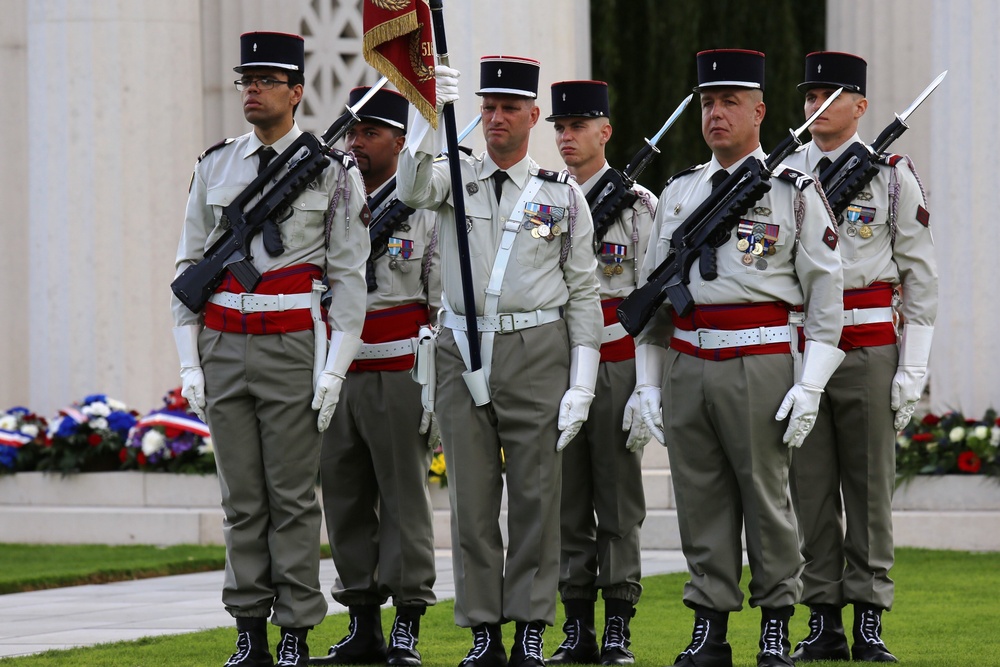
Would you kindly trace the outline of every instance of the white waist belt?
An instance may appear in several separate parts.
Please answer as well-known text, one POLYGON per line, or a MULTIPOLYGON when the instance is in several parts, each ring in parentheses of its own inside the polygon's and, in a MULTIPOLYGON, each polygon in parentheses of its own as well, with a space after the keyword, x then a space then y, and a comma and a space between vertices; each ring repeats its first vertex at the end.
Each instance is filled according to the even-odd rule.
MULTIPOLYGON (((557 321, 562 318, 558 308, 551 308, 522 313, 502 313, 492 316, 482 316, 476 318, 478 332, 511 333, 557 321)), ((467 332, 466 317, 445 310, 440 315, 442 325, 450 329, 467 332)))
POLYGON ((844 326, 852 326, 868 324, 892 322, 894 318, 893 308, 889 307, 877 307, 879 308, 847 309, 844 310, 844 326))
POLYGON ((364 342, 359 351, 355 357, 356 360, 381 359, 399 357, 414 354, 416 349, 417 338, 410 338, 401 340, 369 344, 364 342))
POLYGON ((787 325, 776 326, 737 330, 727 330, 699 329, 693 331, 674 329, 673 337, 702 349, 716 349, 768 344, 773 343, 790 342, 790 331, 787 325))
POLYGON ((310 309, 312 292, 272 295, 249 293, 216 292, 209 297, 210 302, 223 307, 237 310, 242 313, 267 312, 278 312, 299 309, 310 309))
POLYGON ((602 344, 622 339, 628 335, 620 321, 611 325, 605 325, 603 331, 602 344))

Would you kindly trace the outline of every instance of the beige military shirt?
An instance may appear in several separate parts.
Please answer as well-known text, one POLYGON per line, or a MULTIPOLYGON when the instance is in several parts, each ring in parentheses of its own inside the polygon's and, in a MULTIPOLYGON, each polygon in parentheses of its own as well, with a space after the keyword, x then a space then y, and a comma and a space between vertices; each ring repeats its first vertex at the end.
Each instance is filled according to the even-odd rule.
MULTIPOLYGON (((333 330, 359 335, 363 326, 367 291, 364 273, 370 247, 369 237, 361 213, 365 203, 364 187, 357 168, 346 169, 335 161, 293 201, 290 216, 278 224, 285 251, 280 255, 272 258, 264 248, 261 234, 255 235, 250 245, 254 266, 262 273, 285 267, 306 263, 318 266, 326 274, 334 298, 330 307, 328 321, 333 330), (325 244, 326 215, 339 184, 344 187, 330 229, 329 245, 325 244)), ((223 207, 229 204, 256 178, 258 165, 257 150, 263 145, 254 133, 250 132, 209 153, 195 165, 176 262, 177 276, 189 266, 198 262, 225 231, 219 223, 223 207)), ((201 323, 201 314, 193 313, 174 296, 172 300, 174 324, 180 326, 201 323)), ((287 134, 271 145, 279 155, 302 133, 296 123, 287 134)))
MULTIPOLYGON (((930 327, 935 322, 938 303, 938 280, 933 241, 924 194, 910 164, 903 158, 895 166, 881 165, 877 174, 870 184, 856 196, 838 221, 845 289, 859 289, 879 281, 904 286, 901 313, 907 322, 930 327), (893 180, 899 184, 898 200, 894 202, 890 196, 890 184, 893 180), (890 224, 890 213, 895 203, 895 224, 890 224), (863 225, 869 228, 861 234, 863 225)), ((832 152, 824 153, 812 141, 787 159, 788 166, 813 174, 823 156, 835 162, 853 143, 862 141, 857 134, 832 152)))
MULTIPOLYGON (((438 250, 435 226, 437 215, 431 211, 416 209, 390 237, 389 250, 374 262, 377 290, 368 293, 367 311, 371 312, 414 302, 425 302, 429 304, 432 321, 441 305, 441 291, 440 254, 438 250)), ((395 187, 395 182, 390 180, 370 195, 374 198, 384 187, 395 187)))
MULTIPOLYGON (((571 180, 565 184, 547 180, 532 199, 534 203, 563 210, 563 218, 557 223, 567 229, 553 240, 533 237, 523 225, 517 232, 501 288, 498 313, 517 313, 562 307, 572 345, 599 349, 603 321, 596 276, 597 263, 593 251, 593 224, 585 198, 579 187, 571 180), (561 264, 562 238, 571 233, 571 246, 561 264), (569 231, 570 208, 575 208, 575 227, 569 231)), ((474 292, 478 316, 483 314, 485 294, 504 227, 532 175, 538 172, 538 165, 528 156, 507 170, 510 179, 504 186, 500 204, 496 204, 492 176, 498 168, 485 152, 479 156, 462 156, 461 163, 474 292)), ((465 313, 452 202, 449 166, 446 160, 434 161, 434 154, 422 145, 413 154, 407 149, 401 154, 397 174, 398 194, 410 207, 437 210, 444 307, 460 316, 465 313)))
MULTIPOLYGON (((601 300, 625 297, 637 287, 641 267, 649 242, 649 238, 658 199, 650 190, 636 183, 631 189, 640 196, 631 206, 623 210, 615 223, 611 225, 601 241, 597 252, 599 289, 601 300), (603 244, 612 244, 617 247, 603 247, 603 244), (615 255, 621 250, 624 254, 615 255)), ((604 166, 592 177, 580 185, 582 191, 587 194, 611 167, 605 162, 604 166)))
MULTIPOLYGON (((778 178, 784 167, 780 164, 770 181, 772 188, 742 218, 747 225, 762 223, 773 251, 744 264, 746 253, 738 248, 739 230, 733 228, 724 244, 717 249, 718 278, 711 281, 702 278, 696 260, 691 269, 688 287, 696 304, 737 304, 781 301, 793 306, 804 306, 806 314, 805 338, 834 346, 839 342, 843 319, 843 277, 835 223, 811 179, 800 180, 797 184, 778 178), (801 205, 801 225, 797 223, 795 209, 801 205)), ((714 156, 710 162, 670 180, 660 196, 649 247, 640 274, 640 284, 644 284, 650 274, 667 256, 672 234, 712 191, 711 177, 721 166, 714 156)), ((637 344, 653 343, 663 346, 668 343, 672 330, 667 300, 636 339, 637 344)), ((751 155, 764 162, 766 155, 759 146, 751 155)), ((743 160, 728 169, 732 173, 743 160)))

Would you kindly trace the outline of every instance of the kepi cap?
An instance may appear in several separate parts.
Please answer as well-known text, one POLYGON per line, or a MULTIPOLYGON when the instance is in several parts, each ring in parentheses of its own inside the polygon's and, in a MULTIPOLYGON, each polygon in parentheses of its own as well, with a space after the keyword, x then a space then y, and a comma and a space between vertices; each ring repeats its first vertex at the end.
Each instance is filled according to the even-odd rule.
POLYGON ((545 119, 549 121, 562 117, 575 117, 598 118, 610 116, 609 96, 607 83, 600 81, 564 81, 551 84, 552 114, 545 119))
POLYGON ((480 82, 480 88, 475 95, 498 94, 514 95, 532 98, 537 97, 540 62, 534 59, 512 56, 493 55, 481 57, 480 82))
MULTIPOLYGON (((376 121, 401 129, 405 133, 407 128, 408 112, 408 103, 405 97, 397 92, 381 88, 371 97, 357 113, 360 118, 376 121)), ((353 88, 349 93, 348 105, 353 107, 370 89, 369 85, 353 88)))
POLYGON ((739 87, 764 90, 764 74, 765 54, 759 51, 736 49, 718 49, 699 52, 696 57, 697 64, 698 84, 693 91, 698 92, 711 87, 739 87))
POLYGON ((288 33, 270 32, 249 32, 241 35, 240 40, 241 54, 240 65, 232 69, 241 74, 244 68, 257 67, 270 67, 299 72, 304 72, 304 40, 301 36, 288 33))
POLYGON ((866 76, 867 64, 865 60, 852 54, 840 52, 826 51, 828 52, 814 52, 807 55, 805 61, 805 81, 797 86, 799 92, 805 92, 810 89, 820 87, 838 88, 843 87, 845 91, 866 94, 866 76))

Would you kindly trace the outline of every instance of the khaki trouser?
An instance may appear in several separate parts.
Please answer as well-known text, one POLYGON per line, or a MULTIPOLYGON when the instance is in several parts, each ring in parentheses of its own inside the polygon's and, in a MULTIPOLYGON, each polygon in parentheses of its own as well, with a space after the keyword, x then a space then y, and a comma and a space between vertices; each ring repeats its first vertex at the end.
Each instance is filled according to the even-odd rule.
POLYGON ((559 506, 561 483, 561 456, 556 452, 558 405, 568 386, 569 346, 565 322, 559 321, 495 338, 490 386, 492 402, 476 408, 461 374, 466 370, 450 330, 444 329, 437 340, 437 412, 445 454, 452 516, 452 548, 456 589, 455 620, 462 628, 505 620, 554 622, 559 568, 559 506), (508 548, 505 555, 499 522, 503 484, 501 449, 505 458, 508 496, 508 548))
POLYGON ((226 570, 222 601, 233 616, 266 617, 273 611, 272 623, 284 627, 312 627, 322 622, 328 608, 319 584, 319 557, 321 513, 315 490, 322 437, 316 427, 317 412, 312 409, 314 333, 310 330, 286 334, 251 335, 204 330, 200 333, 199 346, 206 383, 207 412, 221 488, 225 516, 226 570))
POLYGON ((662 396, 665 432, 678 511, 681 542, 692 579, 685 585, 684 600, 688 607, 698 605, 725 612, 741 610, 743 595, 739 587, 742 570, 741 529, 745 530, 747 554, 751 570, 750 605, 774 608, 797 604, 801 590, 798 536, 788 491, 788 470, 792 453, 781 440, 788 421, 777 422, 774 417, 794 377, 791 355, 756 355, 721 361, 704 360, 672 350, 668 350, 662 396))
POLYGON ((635 386, 635 360, 600 363, 594 400, 588 419, 580 433, 562 453, 563 482, 561 508, 561 534, 560 593, 563 600, 578 599, 595 600, 599 588, 604 598, 623 599, 634 605, 641 595, 641 568, 640 529, 646 514, 642 475, 642 451, 630 452, 625 445, 629 434, 621 428, 625 405, 635 386))
POLYGON ((852 349, 829 381, 821 401, 817 423, 800 450, 793 453, 791 488, 802 536, 805 565, 802 576, 804 604, 842 604, 859 601, 890 610, 895 586, 888 573, 894 562, 891 504, 895 481, 895 443, 894 412, 890 407, 891 382, 897 368, 898 352, 896 345, 852 349), (846 536, 843 521, 846 509, 846 536))
POLYGON ((338 575, 331 592, 334 599, 342 605, 380 605, 391 596, 395 605, 424 606, 437 602, 432 587, 435 581, 434 541, 431 504, 426 481, 432 453, 427 446, 427 436, 418 434, 421 415, 420 386, 411 379, 408 371, 348 372, 336 412, 324 436, 321 466, 324 510, 333 559, 338 575))

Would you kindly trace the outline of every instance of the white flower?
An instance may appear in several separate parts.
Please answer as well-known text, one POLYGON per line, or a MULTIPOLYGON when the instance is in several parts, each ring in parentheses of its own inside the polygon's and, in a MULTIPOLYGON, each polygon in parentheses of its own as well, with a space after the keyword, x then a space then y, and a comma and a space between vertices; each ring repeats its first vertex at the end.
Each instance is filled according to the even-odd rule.
POLYGON ((165 438, 160 432, 154 429, 150 429, 142 438, 141 445, 143 452, 147 457, 157 452, 165 446, 165 438))
POLYGON ((127 412, 128 410, 127 406, 122 402, 118 400, 111 398, 107 398, 107 404, 110 409, 114 411, 123 411, 127 412))
POLYGON ((938 446, 938 442, 936 441, 929 441, 926 446, 926 450, 929 452, 934 452, 937 450, 938 446))
POLYGON ((974 437, 980 440, 986 440, 989 436, 989 428, 984 425, 979 425, 975 427, 975 428, 973 433, 974 437))
POLYGON ((39 430, 37 426, 33 424, 27 424, 21 427, 20 432, 23 434, 33 438, 37 436, 39 432, 39 430))
POLYGON ((107 430, 109 427, 108 421, 103 417, 99 417, 97 418, 93 418, 89 420, 88 425, 94 430, 107 430))
POLYGON ((964 440, 965 436, 965 428, 959 426, 955 426, 949 433, 949 437, 950 441, 954 443, 958 443, 964 440))
POLYGON ((898 446, 902 449, 907 449, 911 443, 910 439, 904 436, 897 437, 897 442, 898 446))
POLYGON ((1000 447, 1000 426, 992 426, 991 432, 990 445, 994 447, 1000 447))
POLYGON ((198 453, 200 454, 213 453, 213 443, 211 437, 205 437, 202 440, 202 444, 198 448, 198 453))
POLYGON ((89 417, 105 417, 109 415, 111 411, 108 405, 102 402, 96 401, 82 407, 81 412, 89 417))
POLYGON ((14 431, 17 427, 17 419, 12 415, 3 415, 0 419, 0 429, 10 431, 14 431))

